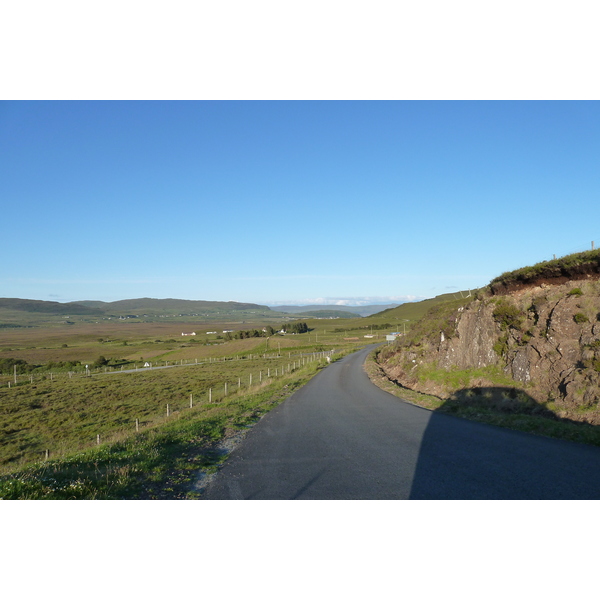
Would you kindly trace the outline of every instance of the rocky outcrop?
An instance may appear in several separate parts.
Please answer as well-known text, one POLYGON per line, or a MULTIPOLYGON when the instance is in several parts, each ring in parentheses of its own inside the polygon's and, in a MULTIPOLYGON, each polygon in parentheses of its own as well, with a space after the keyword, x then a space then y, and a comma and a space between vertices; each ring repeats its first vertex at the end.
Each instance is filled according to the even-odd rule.
POLYGON ((491 379, 494 372, 510 377, 515 387, 521 388, 540 403, 552 402, 574 410, 595 407, 600 399, 600 281, 587 279, 569 281, 559 284, 531 286, 500 297, 492 295, 482 296, 463 306, 449 308, 443 320, 432 320, 435 325, 444 324, 440 331, 424 330, 419 337, 401 341, 394 347, 386 348, 380 355, 380 363, 390 378, 407 387, 444 398, 449 397, 456 391, 446 378, 432 377, 431 373, 470 370, 473 374, 469 386, 499 385, 491 379))
POLYGON ((455 367, 460 369, 477 368, 497 364, 499 358, 494 349, 497 336, 496 327, 494 327, 491 307, 478 300, 465 307, 458 307, 455 334, 447 339, 445 335, 440 334, 440 343, 438 349, 438 363, 441 368, 448 369, 455 367))

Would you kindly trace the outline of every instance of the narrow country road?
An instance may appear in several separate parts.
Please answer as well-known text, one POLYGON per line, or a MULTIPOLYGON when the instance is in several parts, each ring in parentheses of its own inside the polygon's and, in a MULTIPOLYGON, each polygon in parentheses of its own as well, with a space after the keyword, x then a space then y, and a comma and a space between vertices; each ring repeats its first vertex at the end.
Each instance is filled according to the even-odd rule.
POLYGON ((600 448, 531 435, 477 423, 429 411, 404 402, 373 385, 362 368, 370 348, 366 348, 330 365, 282 404, 261 419, 232 453, 219 473, 208 485, 202 497, 207 499, 600 499, 600 448))

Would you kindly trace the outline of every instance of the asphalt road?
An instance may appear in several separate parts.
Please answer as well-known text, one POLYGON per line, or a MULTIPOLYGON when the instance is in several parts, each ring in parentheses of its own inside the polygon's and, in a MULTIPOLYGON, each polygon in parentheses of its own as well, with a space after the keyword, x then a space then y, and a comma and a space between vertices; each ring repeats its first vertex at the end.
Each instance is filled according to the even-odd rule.
POLYGON ((203 499, 600 499, 600 448, 593 447, 511 431, 429 411, 404 402, 372 385, 363 369, 369 347, 330 365, 282 404, 261 419, 233 452, 221 470, 205 490, 203 499))

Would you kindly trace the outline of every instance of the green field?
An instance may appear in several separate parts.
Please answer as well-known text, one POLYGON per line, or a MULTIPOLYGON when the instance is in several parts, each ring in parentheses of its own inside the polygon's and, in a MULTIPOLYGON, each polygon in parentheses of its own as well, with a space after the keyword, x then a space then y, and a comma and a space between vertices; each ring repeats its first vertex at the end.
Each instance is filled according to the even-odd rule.
POLYGON ((19 435, 21 441, 15 448, 18 452, 29 451, 29 455, 6 465, 0 479, 0 499, 169 499, 198 497, 194 484, 201 472, 212 472, 227 457, 215 444, 232 433, 245 431, 265 413, 275 407, 318 372, 326 363, 322 360, 313 360, 258 384, 227 394, 215 393, 210 403, 205 392, 207 385, 222 383, 223 369, 201 372, 204 367, 182 367, 143 375, 153 377, 141 382, 137 375, 107 376, 101 381, 91 382, 95 389, 78 386, 69 390, 80 393, 70 396, 62 390, 59 397, 50 395, 46 403, 35 409, 26 398, 16 399, 13 423, 17 423, 20 413, 30 431, 30 436, 19 435), (57 434, 62 435, 59 450, 41 459, 31 460, 45 444, 55 443, 57 434), (31 410, 56 412, 51 417, 31 419, 31 410), (145 412, 137 432, 132 417, 145 412), (172 399, 172 412, 167 416, 164 400, 172 399), (189 390, 195 390, 193 407, 189 405, 189 390), (99 444, 92 439, 101 428, 99 444), (110 392, 118 393, 118 399, 110 400, 110 392))
POLYGON ((6 466, 35 462, 48 453, 54 457, 95 445, 99 435, 101 441, 110 441, 135 430, 137 419, 138 429, 163 423, 167 416, 167 408, 172 415, 199 405, 220 401, 236 394, 242 394, 265 385, 321 357, 322 353, 297 353, 267 356, 237 357, 165 369, 144 369, 131 373, 101 373, 87 377, 84 373, 71 377, 54 377, 0 389, 0 465, 6 466))

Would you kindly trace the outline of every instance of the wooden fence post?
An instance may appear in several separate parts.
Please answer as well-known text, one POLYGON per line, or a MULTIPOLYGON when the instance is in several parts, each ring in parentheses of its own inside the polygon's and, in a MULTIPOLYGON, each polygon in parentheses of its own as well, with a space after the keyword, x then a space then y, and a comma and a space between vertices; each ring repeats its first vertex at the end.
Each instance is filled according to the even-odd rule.
POLYGON ((136 432, 139 432, 139 420, 140 419, 136 418, 135 423, 136 428, 136 432))
POLYGON ((191 393, 190 396, 190 408, 193 408, 193 393, 191 393))
POLYGON ((168 418, 170 415, 170 408, 168 403, 166 406, 166 414, 168 418))

